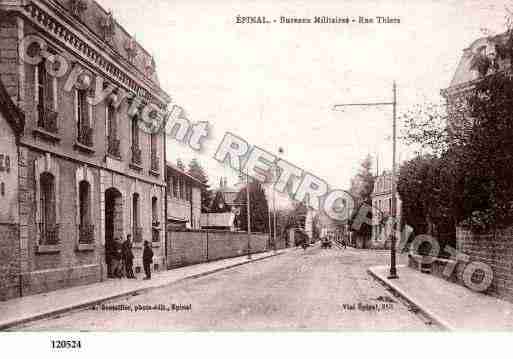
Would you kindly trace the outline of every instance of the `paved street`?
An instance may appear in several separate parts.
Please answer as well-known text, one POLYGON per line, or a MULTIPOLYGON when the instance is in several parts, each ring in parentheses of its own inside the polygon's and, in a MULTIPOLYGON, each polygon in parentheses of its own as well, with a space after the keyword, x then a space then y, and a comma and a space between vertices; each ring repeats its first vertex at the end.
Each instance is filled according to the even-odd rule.
POLYGON ((388 253, 384 251, 348 250, 325 250, 315 247, 304 252, 300 249, 275 257, 230 269, 195 279, 191 279, 136 295, 104 303, 95 308, 89 308, 34 322, 14 330, 107 330, 111 331, 128 330, 263 330, 267 329, 316 330, 435 330, 395 298, 366 273, 368 266, 388 263, 388 253), (172 304, 181 305, 182 311, 173 310, 172 304), (152 306, 145 310, 135 310, 143 306, 152 306))

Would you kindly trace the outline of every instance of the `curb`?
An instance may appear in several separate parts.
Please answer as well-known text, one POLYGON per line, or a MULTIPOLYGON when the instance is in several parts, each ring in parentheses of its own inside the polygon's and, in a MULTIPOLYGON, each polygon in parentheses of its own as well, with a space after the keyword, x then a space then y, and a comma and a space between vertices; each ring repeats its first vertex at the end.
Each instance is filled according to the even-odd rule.
POLYGON ((418 300, 414 297, 408 294, 390 281, 383 278, 378 274, 374 272, 373 267, 369 267, 367 271, 370 275, 382 285, 396 294, 404 300, 410 305, 415 307, 426 317, 439 326, 448 331, 454 331, 457 329, 454 328, 444 320, 440 318, 435 314, 431 311, 420 304, 418 300))
POLYGON ((80 303, 63 307, 43 313, 27 318, 23 318, 4 323, 0 323, 0 331, 17 326, 49 317, 61 314, 78 309, 98 304, 106 301, 124 297, 131 295, 144 293, 173 284, 179 283, 186 280, 199 278, 205 276, 236 267, 270 258, 284 254, 285 252, 277 252, 261 258, 251 259, 245 261, 214 269, 204 272, 187 276, 173 281, 144 288, 135 289, 115 294, 99 299, 90 300, 80 303))

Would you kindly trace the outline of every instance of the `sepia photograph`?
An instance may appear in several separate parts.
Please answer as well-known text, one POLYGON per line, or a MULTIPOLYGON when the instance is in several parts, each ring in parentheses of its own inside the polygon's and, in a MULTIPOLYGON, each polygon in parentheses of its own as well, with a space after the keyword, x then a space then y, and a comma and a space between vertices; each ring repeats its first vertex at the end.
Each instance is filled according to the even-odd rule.
POLYGON ((203 333, 243 336, 252 344, 298 334, 294 343, 307 342, 302 335, 311 333, 325 340, 365 340, 363 335, 419 335, 440 338, 455 333, 512 332, 513 320, 513 1, 357 0, 0 0, 0 342, 40 337, 49 352, 83 351, 88 334, 113 335, 129 349, 137 332, 175 340, 187 333, 200 335, 193 346, 201 347, 203 333))

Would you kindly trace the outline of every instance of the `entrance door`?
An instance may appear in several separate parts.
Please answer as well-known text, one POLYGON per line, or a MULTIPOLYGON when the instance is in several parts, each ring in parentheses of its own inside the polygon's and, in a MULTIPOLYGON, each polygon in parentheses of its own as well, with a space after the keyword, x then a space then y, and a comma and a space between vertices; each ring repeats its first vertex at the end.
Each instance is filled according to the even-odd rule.
POLYGON ((118 190, 114 188, 109 188, 105 193, 105 243, 108 243, 108 241, 117 238, 123 240, 123 217, 122 198, 121 194, 118 190))

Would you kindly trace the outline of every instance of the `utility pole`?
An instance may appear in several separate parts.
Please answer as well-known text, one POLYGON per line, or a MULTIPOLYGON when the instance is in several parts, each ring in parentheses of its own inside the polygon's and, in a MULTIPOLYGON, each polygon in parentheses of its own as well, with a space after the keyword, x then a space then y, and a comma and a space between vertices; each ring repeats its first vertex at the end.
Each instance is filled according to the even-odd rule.
MULTIPOLYGON (((333 110, 335 111, 339 108, 348 107, 357 107, 380 106, 385 106, 392 105, 393 111, 393 118, 392 129, 393 133, 392 166, 392 203, 391 214, 394 221, 394 227, 396 224, 396 210, 397 206, 396 199, 396 125, 397 90, 395 80, 393 83, 393 98, 392 102, 380 102, 358 103, 352 103, 338 104, 333 106, 333 110)), ((388 279, 394 279, 398 278, 396 264, 396 252, 395 248, 396 244, 396 240, 393 229, 391 230, 390 237, 391 248, 390 255, 390 269, 388 279)))
POLYGON ((251 239, 251 224, 250 207, 249 178, 249 177, 246 173, 246 196, 247 216, 247 222, 248 246, 248 259, 251 259, 251 243, 250 245, 251 239))
MULTIPOLYGON (((276 206, 275 197, 276 199, 276 192, 274 186, 275 185, 278 178, 278 167, 276 163, 274 163, 273 168, 273 189, 272 187, 273 193, 273 225, 274 229, 273 234, 273 245, 275 253, 277 250, 277 237, 276 239, 277 227, 276 206)), ((278 152, 280 156, 284 154, 284 149, 281 147, 279 147, 278 152)))
MULTIPOLYGON (((394 220, 394 227, 396 224, 396 210, 397 206, 396 199, 396 115, 397 95, 396 84, 394 80, 393 87, 393 156, 392 179, 392 216, 394 220)), ((390 272, 388 278, 390 279, 394 279, 398 278, 396 264, 396 254, 395 250, 396 244, 396 239, 394 233, 395 231, 391 230, 391 257, 390 272)))
POLYGON ((269 205, 268 206, 268 250, 270 249, 272 240, 271 225, 271 209, 269 205))
POLYGON ((276 232, 276 227, 277 229, 276 220, 276 214, 275 195, 275 190, 273 185, 273 228, 274 226, 273 235, 273 246, 275 253, 277 250, 276 245, 277 247, 276 232))

